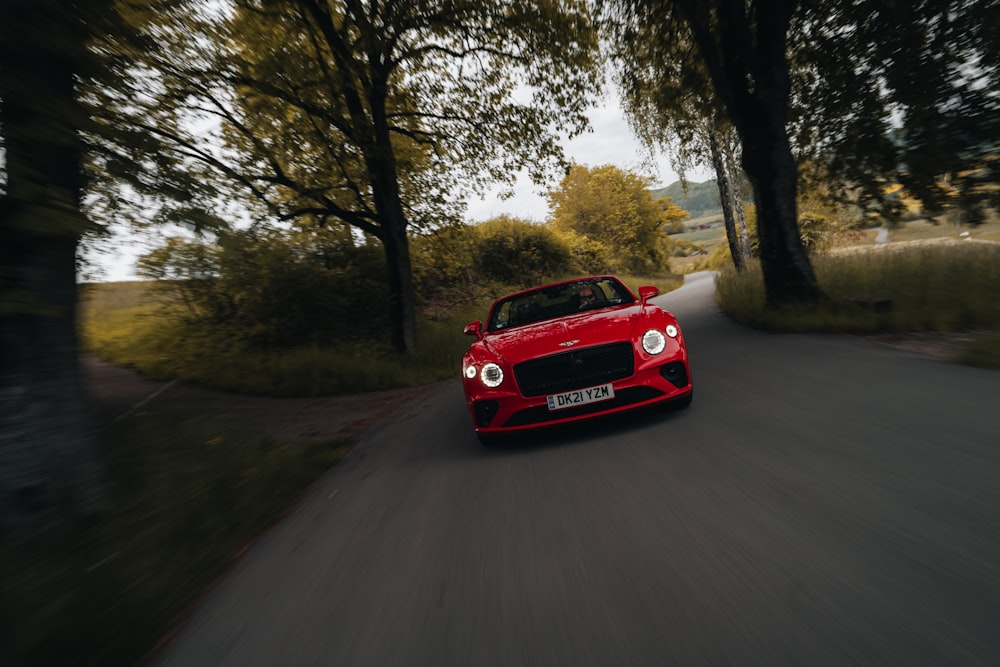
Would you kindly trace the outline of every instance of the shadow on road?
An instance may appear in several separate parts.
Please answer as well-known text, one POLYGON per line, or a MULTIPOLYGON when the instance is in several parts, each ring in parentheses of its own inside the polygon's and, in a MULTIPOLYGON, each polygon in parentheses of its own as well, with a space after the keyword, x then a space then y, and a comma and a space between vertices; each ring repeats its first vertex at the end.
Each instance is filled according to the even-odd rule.
POLYGON ((540 450, 568 447, 605 440, 613 440, 626 437, 643 430, 666 427, 673 421, 685 418, 686 411, 661 405, 642 408, 631 412, 605 416, 575 423, 546 427, 535 430, 509 434, 485 446, 470 437, 468 442, 474 446, 452 451, 460 458, 467 458, 460 455, 467 454, 469 458, 506 457, 520 455, 529 455, 540 450))

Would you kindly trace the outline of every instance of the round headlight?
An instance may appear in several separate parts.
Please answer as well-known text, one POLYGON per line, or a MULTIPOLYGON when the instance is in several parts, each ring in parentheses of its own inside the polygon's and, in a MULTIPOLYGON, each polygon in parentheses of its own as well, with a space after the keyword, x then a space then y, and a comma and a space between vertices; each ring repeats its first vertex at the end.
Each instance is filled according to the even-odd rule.
POLYGON ((642 342, 643 349, 648 353, 654 355, 661 353, 665 347, 666 340, 663 334, 659 330, 651 329, 643 333, 642 342))
POLYGON ((490 362, 484 365, 480 373, 480 378, 484 385, 491 388, 499 386, 503 380, 503 372, 501 368, 498 364, 490 362))
POLYGON ((465 378, 471 379, 475 377, 477 373, 476 369, 474 365, 470 365, 465 368, 464 372, 465 378))
POLYGON ((679 332, 678 328, 673 325, 667 325, 665 329, 667 335, 672 338, 676 338, 679 332))

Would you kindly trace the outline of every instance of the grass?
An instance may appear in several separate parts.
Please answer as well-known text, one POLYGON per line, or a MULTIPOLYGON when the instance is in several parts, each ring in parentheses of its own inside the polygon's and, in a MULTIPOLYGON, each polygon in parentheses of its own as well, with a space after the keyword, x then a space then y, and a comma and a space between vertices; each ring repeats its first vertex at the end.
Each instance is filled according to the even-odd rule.
POLYGON ((960 353, 957 359, 960 363, 985 368, 1000 370, 1000 333, 995 332, 991 334, 979 337, 960 353))
POLYGON ((424 384, 457 374, 460 357, 468 343, 462 334, 462 328, 472 316, 462 313, 437 322, 423 321, 419 323, 418 338, 421 344, 415 354, 404 358, 378 342, 338 343, 329 345, 267 350, 249 349, 215 332, 202 331, 172 315, 170 308, 152 303, 101 312, 95 311, 84 318, 83 335, 87 349, 103 359, 117 365, 135 368, 148 377, 159 379, 177 378, 204 386, 240 392, 282 396, 311 396, 361 392, 424 384))
POLYGON ((13 665, 129 665, 138 663, 206 584, 225 569, 238 552, 300 495, 303 489, 344 455, 347 443, 338 439, 316 441, 292 447, 247 433, 223 418, 187 414, 135 415, 116 421, 104 414, 101 436, 108 465, 110 512, 94 524, 78 530, 65 529, 40 541, 5 548, 0 556, 4 575, 0 593, 4 601, 0 647, 0 664, 13 665))
MULTIPOLYGON (((152 302, 142 282, 93 287, 81 308, 83 340, 88 350, 112 364, 134 368, 153 379, 177 379, 217 389, 275 396, 314 396, 364 392, 424 384, 458 376, 461 357, 471 341, 462 332, 469 321, 485 318, 492 299, 500 294, 483 297, 479 302, 456 309, 439 307, 433 316, 418 320, 418 349, 411 355, 399 355, 382 342, 372 341, 265 350, 248 348, 221 333, 201 330, 183 321, 169 305, 152 302)), ((684 280, 679 276, 669 274, 653 277, 621 275, 622 280, 634 290, 640 285, 655 284, 663 293, 677 288, 684 280)))
MULTIPOLYGON (((906 247, 888 251, 814 257, 814 267, 821 286, 830 298, 828 302, 810 308, 766 309, 762 275, 757 265, 740 274, 728 267, 719 274, 716 284, 716 297, 722 309, 738 322, 772 331, 864 333, 926 331, 1000 331, 1000 301, 996 295, 996 287, 1000 282, 1000 245, 954 243, 942 245, 906 247), (892 304, 884 313, 869 305, 875 300, 892 304)), ((962 359, 968 363, 995 367, 1000 362, 999 345, 990 337, 974 346, 962 359)))
POLYGON ((694 230, 674 235, 670 238, 687 241, 700 244, 707 249, 711 249, 715 246, 726 242, 726 232, 724 227, 718 227, 702 230, 694 230))

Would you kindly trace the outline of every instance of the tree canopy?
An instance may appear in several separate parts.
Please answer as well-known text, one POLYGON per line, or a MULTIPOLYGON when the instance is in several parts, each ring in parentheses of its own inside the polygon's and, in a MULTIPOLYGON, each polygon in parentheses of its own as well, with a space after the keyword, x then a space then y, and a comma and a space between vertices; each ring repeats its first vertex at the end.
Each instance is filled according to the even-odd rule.
POLYGON ((610 269, 644 275, 651 275, 661 271, 667 262, 669 241, 666 232, 672 222, 687 217, 688 213, 665 199, 654 199, 649 192, 650 179, 609 165, 592 168, 574 164, 557 188, 550 193, 553 227, 568 236, 587 270, 606 271, 610 269))
MULTIPOLYGON (((406 3, 236 0, 227 6, 185 1, 186 13, 164 17, 160 25, 146 31, 159 46, 146 61, 146 69, 162 78, 127 110, 132 127, 161 141, 174 171, 190 171, 218 190, 251 197, 268 219, 287 220, 301 217, 345 223, 379 239, 386 251, 396 347, 405 351, 414 346, 414 301, 407 230, 455 218, 461 197, 492 180, 511 180, 523 166, 538 180, 550 175, 563 163, 558 134, 573 135, 588 126, 584 111, 600 87, 596 25, 585 2, 418 1, 406 3), (225 140, 222 147, 206 144, 197 131, 209 127, 225 140)), ((203 197, 191 195, 178 211, 181 218, 210 219, 203 197)))
MULTIPOLYGON (((643 38, 672 45, 658 50, 621 54, 617 61, 626 81, 646 81, 646 77, 626 75, 629 71, 647 69, 654 73, 652 83, 696 100, 694 104, 682 105, 683 113, 714 111, 720 102, 741 140, 742 165, 752 186, 757 210, 761 261, 768 303, 773 306, 791 302, 814 301, 823 297, 796 226, 796 169, 788 137, 789 63, 785 50, 791 17, 795 8, 794 0, 749 4, 742 0, 654 2, 650 0, 621 0, 609 3, 607 14, 619 33, 641 32, 643 38)), ((666 108, 661 100, 657 108, 666 108)))
POLYGON ((604 4, 610 27, 641 46, 616 54, 619 73, 629 95, 670 118, 679 136, 696 113, 711 114, 717 99, 740 136, 743 166, 754 190, 762 261, 769 304, 816 298, 820 292, 796 231, 797 160, 808 159, 829 179, 842 182, 852 196, 883 205, 886 185, 902 182, 932 209, 963 201, 973 205, 997 194, 987 183, 996 181, 998 117, 997 3, 990 1, 887 3, 870 0, 852 3, 783 1, 760 3, 732 0, 654 2, 645 0, 610 0, 604 4))
POLYGON ((896 199, 885 197, 887 186, 902 183, 932 214, 953 207, 972 209, 1000 203, 1000 194, 993 185, 1000 179, 1000 24, 1000 4, 990 0, 899 2, 889 3, 868 0, 851 3, 803 3, 792 26, 793 100, 792 126, 798 154, 828 169, 829 180, 860 191, 861 198, 891 215, 897 213, 896 199))

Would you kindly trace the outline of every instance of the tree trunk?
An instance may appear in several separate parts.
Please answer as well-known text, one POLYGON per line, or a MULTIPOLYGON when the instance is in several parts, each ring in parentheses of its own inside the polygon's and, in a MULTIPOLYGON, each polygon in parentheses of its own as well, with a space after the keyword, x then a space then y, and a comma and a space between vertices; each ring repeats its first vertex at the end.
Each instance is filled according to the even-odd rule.
POLYGON ((373 195, 382 233, 380 238, 385 249, 390 290, 390 309, 393 345, 401 353, 412 353, 416 346, 416 296, 413 278, 407 231, 408 224, 400 195, 396 160, 386 115, 385 85, 373 88, 370 98, 373 119, 374 143, 366 156, 372 180, 373 195))
POLYGON ((782 125, 780 134, 766 119, 762 122, 748 123, 742 137, 743 164, 753 189, 757 213, 759 252, 764 280, 767 306, 772 307, 801 302, 814 302, 824 298, 797 229, 797 169, 782 125))
MULTIPOLYGON (((747 229, 746 222, 745 210, 742 203, 742 199, 738 190, 734 189, 734 195, 733 200, 736 217, 736 223, 740 246, 744 254, 748 261, 752 256, 752 250, 747 229)), ((735 173, 731 171, 729 175, 733 176, 735 173)), ((731 178, 731 182, 735 181, 735 178, 731 178)))
POLYGON ((46 12, 45 3, 5 0, 0 20, 6 27, 0 113, 6 148, 7 193, 0 202, 0 430, 0 536, 9 537, 35 533, 70 515, 90 515, 101 506, 101 466, 80 366, 77 332, 76 246, 87 224, 80 210, 81 174, 81 146, 77 127, 81 112, 74 98, 74 71, 83 56, 83 41, 67 10, 46 12))
POLYGON ((719 192, 727 238, 733 262, 737 271, 743 271, 747 262, 740 243, 734 217, 732 202, 732 191, 726 166, 720 148, 715 128, 710 123, 708 130, 711 158, 716 174, 717 187, 719 192))
POLYGON ((752 186, 757 209, 759 249, 768 306, 773 307, 799 302, 814 302, 824 298, 798 233, 796 205, 797 168, 791 153, 786 126, 790 91, 789 65, 786 52, 788 28, 798 0, 776 0, 748 5, 742 0, 721 0, 712 12, 696 0, 677 0, 687 20, 718 93, 741 140, 743 165, 752 186))
POLYGON ((392 323, 392 341, 395 348, 402 353, 411 353, 416 348, 416 299, 405 219, 400 204, 398 216, 391 224, 386 224, 390 217, 381 215, 384 235, 382 241, 386 255, 390 292, 390 304, 392 323))
POLYGON ((734 140, 739 141, 732 130, 728 130, 724 136, 725 140, 721 145, 726 170, 732 194, 733 207, 735 213, 737 234, 744 258, 749 261, 753 255, 746 224, 745 210, 743 204, 744 189, 740 185, 740 171, 737 166, 737 162, 734 154, 736 147, 734 140))

